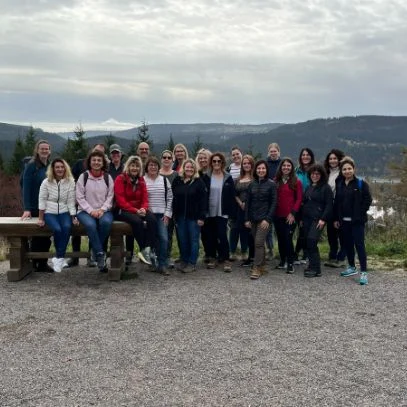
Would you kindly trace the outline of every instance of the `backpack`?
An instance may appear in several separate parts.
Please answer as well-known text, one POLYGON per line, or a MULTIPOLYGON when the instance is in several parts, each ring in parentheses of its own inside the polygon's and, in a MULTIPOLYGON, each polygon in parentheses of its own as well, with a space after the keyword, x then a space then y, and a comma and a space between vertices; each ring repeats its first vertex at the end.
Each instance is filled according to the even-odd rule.
MULTIPOLYGON (((86 171, 83 173, 84 177, 83 186, 85 187, 88 180, 89 175, 88 171, 86 171)), ((104 172, 104 180, 107 187, 109 188, 109 173, 105 172, 104 172)))

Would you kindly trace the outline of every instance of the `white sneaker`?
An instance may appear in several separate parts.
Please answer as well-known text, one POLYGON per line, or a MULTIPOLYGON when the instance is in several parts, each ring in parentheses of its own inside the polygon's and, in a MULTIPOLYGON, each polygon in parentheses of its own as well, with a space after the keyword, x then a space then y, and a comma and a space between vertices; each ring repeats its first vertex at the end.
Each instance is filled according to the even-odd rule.
POLYGON ((62 266, 63 270, 65 268, 69 268, 69 265, 66 259, 64 257, 62 266))
POLYGON ((149 265, 152 265, 152 262, 150 257, 151 249, 148 247, 147 247, 141 251, 139 251, 137 255, 142 262, 149 265))
POLYGON ((62 271, 63 265, 65 261, 65 259, 63 258, 54 258, 52 259, 54 272, 59 273, 62 271))

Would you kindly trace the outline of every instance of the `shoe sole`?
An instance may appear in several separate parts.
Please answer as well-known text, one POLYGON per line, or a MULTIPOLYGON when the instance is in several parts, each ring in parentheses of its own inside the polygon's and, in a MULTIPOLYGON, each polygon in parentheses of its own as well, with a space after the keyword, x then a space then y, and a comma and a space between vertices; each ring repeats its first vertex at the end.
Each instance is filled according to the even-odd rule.
POLYGON ((152 265, 152 262, 147 261, 147 260, 140 251, 137 255, 137 256, 143 263, 148 265, 152 265))
POLYGON ((359 273, 357 272, 353 272, 355 273, 351 273, 343 274, 341 272, 340 276, 343 277, 347 277, 351 276, 356 275, 359 273))

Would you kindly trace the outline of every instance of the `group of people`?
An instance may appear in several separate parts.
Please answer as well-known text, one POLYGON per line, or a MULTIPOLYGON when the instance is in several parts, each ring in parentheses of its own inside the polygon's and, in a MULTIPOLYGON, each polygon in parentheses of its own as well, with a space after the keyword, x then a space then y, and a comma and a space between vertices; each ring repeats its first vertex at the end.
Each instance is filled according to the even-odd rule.
MULTIPOLYGON (((309 148, 301 148, 297 167, 289 157, 281 158, 279 144, 269 144, 267 158, 255 161, 251 155, 245 154, 237 147, 232 147, 228 166, 225 154, 201 148, 194 159, 189 157, 187 148, 182 144, 177 144, 172 151, 164 149, 159 157, 153 156, 147 143, 140 143, 136 153, 123 162, 123 152, 118 144, 111 145, 108 159, 104 145, 96 144, 86 159, 78 161, 72 168, 60 157, 49 162, 52 147, 43 139, 36 144, 33 158, 25 167, 23 178, 23 219, 38 216, 39 227, 46 225, 53 231, 56 255, 52 260, 52 268, 48 267, 46 259, 35 260, 35 271, 59 271, 70 264, 64 259, 73 224, 82 224, 88 233, 92 260, 102 273, 107 271, 106 258, 108 240, 113 220, 123 221, 131 225, 132 235, 126 237, 127 264, 131 264, 135 239, 139 247, 138 258, 162 274, 168 275, 170 267, 176 266, 181 272, 188 273, 196 269, 202 241, 204 262, 209 269, 220 267, 226 272, 231 272, 239 241, 243 260, 240 266, 251 267, 250 279, 258 279, 266 270, 265 265, 267 248, 271 254, 273 247, 273 224, 277 241, 280 260, 277 267, 292 275, 297 264, 305 264, 304 277, 317 277, 321 275, 321 261, 318 246, 322 232, 326 226, 330 251, 326 266, 343 268, 341 276, 350 276, 359 273, 355 265, 355 249, 360 262, 360 284, 367 284, 367 267, 364 236, 367 213, 372 200, 368 184, 356 176, 354 161, 339 150, 332 148, 322 164, 316 163, 313 151, 309 148), (173 235, 176 236, 180 257, 175 265, 171 257, 173 235), (297 240, 294 247, 294 233, 297 229, 297 240)), ((50 239, 41 237, 33 237, 31 251, 49 251, 50 239)), ((76 252, 81 247, 76 238, 71 243, 76 252)), ((77 264, 77 259, 72 259, 71 265, 77 264)))

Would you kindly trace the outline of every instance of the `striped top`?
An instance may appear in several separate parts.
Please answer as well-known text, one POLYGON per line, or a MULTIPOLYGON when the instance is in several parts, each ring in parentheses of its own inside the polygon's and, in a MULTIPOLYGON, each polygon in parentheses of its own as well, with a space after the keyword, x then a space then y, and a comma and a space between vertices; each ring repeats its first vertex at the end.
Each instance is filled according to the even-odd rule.
POLYGON ((172 217, 172 207, 173 195, 171 185, 169 181, 164 177, 159 174, 155 180, 145 175, 144 178, 146 185, 148 194, 149 208, 153 213, 157 213, 162 214, 170 218, 172 217), (167 189, 167 202, 165 199, 165 184, 167 189))
POLYGON ((232 162, 229 167, 229 171, 228 171, 232 177, 233 180, 237 180, 240 177, 241 165, 237 165, 233 162, 232 162))

